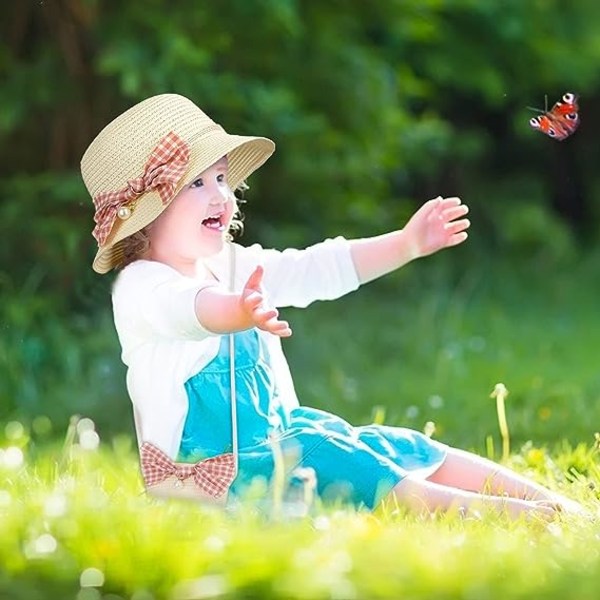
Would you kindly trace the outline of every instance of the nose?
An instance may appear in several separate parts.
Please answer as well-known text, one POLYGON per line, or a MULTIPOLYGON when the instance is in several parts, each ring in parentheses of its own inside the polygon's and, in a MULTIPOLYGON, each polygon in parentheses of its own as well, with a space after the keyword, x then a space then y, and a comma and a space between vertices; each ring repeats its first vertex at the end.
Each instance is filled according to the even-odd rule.
POLYGON ((216 206, 224 204, 226 199, 225 198, 219 191, 214 191, 211 195, 209 199, 209 205, 214 206, 216 206))
POLYGON ((227 195, 222 188, 223 187, 215 186, 210 189, 209 204, 213 206, 226 204, 227 199, 227 195))

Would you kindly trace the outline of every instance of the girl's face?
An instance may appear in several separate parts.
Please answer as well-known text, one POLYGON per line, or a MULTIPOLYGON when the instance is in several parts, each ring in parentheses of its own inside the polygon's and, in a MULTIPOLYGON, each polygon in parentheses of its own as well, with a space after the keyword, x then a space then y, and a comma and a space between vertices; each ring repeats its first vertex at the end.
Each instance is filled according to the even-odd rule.
POLYGON ((235 202, 227 181, 228 164, 225 156, 199 175, 189 184, 180 191, 167 208, 154 222, 150 230, 150 258, 168 264, 183 273, 193 275, 195 271, 195 264, 198 259, 209 257, 219 252, 223 247, 229 227, 236 210, 235 202))

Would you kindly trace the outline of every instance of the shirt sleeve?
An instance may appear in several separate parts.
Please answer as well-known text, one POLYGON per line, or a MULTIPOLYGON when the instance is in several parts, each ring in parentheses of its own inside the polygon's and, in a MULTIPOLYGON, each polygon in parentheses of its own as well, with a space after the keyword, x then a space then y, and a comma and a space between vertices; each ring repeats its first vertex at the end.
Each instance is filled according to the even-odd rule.
POLYGON ((358 288, 360 284, 351 255, 349 242, 342 237, 329 239, 304 249, 286 249, 282 251, 271 249, 264 249, 258 244, 245 248, 237 247, 241 258, 242 268, 235 279, 242 286, 254 268, 259 264, 264 267, 263 285, 270 301, 274 306, 283 307, 287 306, 304 307, 317 300, 330 300, 338 298, 358 288))
POLYGON ((134 331, 137 336, 147 339, 153 337, 186 340, 199 340, 213 334, 204 328, 197 319, 195 311, 195 299, 198 291, 215 284, 210 281, 195 279, 183 276, 167 265, 152 261, 138 261, 128 266, 119 274, 113 289, 113 307, 117 329, 134 331))

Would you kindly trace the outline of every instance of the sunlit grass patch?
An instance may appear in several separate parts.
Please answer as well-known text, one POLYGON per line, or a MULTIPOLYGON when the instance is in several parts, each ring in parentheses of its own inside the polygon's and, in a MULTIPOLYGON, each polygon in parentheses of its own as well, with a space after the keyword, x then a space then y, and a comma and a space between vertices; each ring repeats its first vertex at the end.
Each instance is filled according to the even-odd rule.
MULTIPOLYGON (((600 577, 600 524, 571 518, 548 524, 512 522, 501 516, 484 515, 481 520, 463 519, 454 514, 416 517, 389 503, 373 513, 341 507, 317 507, 305 518, 289 518, 253 502, 229 512, 181 501, 157 501, 143 494, 135 450, 131 438, 121 437, 85 445, 94 424, 83 423, 66 444, 36 445, 25 429, 12 425, 13 438, 4 440, 0 472, 0 598, 73 598, 79 600, 130 600, 212 598, 514 598, 533 597, 560 598, 596 598, 600 577), (21 460, 11 459, 11 448, 19 448, 21 460)), ((581 501, 595 513, 598 458, 593 442, 572 447, 565 443, 553 451, 530 444, 510 456, 507 464, 581 501)))

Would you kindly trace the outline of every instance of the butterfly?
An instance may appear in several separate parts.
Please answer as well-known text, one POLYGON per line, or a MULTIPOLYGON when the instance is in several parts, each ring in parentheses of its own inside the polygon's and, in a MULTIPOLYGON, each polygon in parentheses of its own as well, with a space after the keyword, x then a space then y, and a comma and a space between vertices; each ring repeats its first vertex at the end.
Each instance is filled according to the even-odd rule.
POLYGON ((577 102, 578 97, 575 93, 568 92, 563 95, 561 100, 555 103, 551 110, 541 111, 541 115, 530 119, 529 123, 532 128, 537 129, 549 136, 560 141, 561 141, 573 134, 579 125, 580 120, 578 113, 579 108, 577 102))

